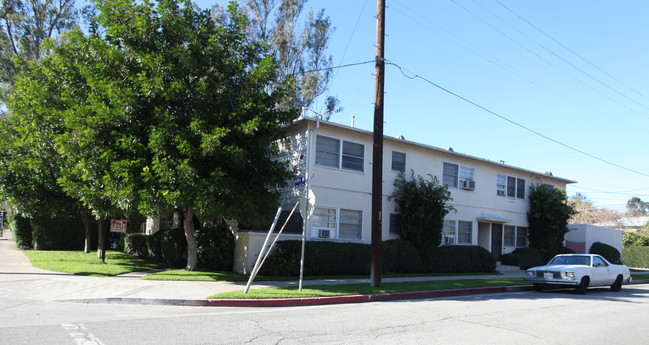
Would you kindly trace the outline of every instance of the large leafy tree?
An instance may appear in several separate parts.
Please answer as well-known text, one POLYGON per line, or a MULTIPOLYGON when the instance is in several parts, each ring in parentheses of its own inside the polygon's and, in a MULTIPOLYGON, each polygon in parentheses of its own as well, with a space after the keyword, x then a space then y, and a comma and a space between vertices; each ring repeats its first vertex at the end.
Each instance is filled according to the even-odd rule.
MULTIPOLYGON (((284 83, 276 83, 276 65, 265 44, 246 40, 247 23, 233 4, 225 21, 218 27, 208 12, 198 12, 190 1, 129 2, 121 1, 98 1, 97 24, 105 30, 105 36, 94 35, 90 39, 108 52, 101 56, 101 66, 90 71, 100 76, 102 87, 92 86, 91 98, 101 98, 101 102, 91 107, 95 112, 77 127, 84 130, 91 123, 93 129, 82 133, 81 137, 93 139, 111 138, 105 142, 95 141, 99 158, 109 157, 111 169, 95 179, 102 181, 102 193, 111 197, 119 207, 136 203, 142 212, 151 215, 179 210, 184 216, 184 230, 188 245, 187 270, 196 268, 196 241, 194 235, 194 214, 200 219, 210 220, 219 217, 235 218, 245 222, 261 221, 277 205, 277 195, 273 188, 284 183, 288 175, 285 166, 272 160, 271 143, 283 135, 282 126, 297 117, 296 110, 280 111, 277 104, 286 96, 284 83), (105 112, 97 113, 97 106, 105 104, 105 112), (103 131, 115 136, 97 136, 103 131), (115 128, 115 122, 124 126, 115 128)), ((80 130, 71 125, 69 143, 80 130)), ((81 53, 92 57, 96 49, 90 44, 87 52, 81 53)))
POLYGON ((543 184, 531 185, 529 197, 530 209, 527 215, 529 227, 529 237, 530 247, 538 249, 547 260, 558 253, 562 250, 565 235, 568 231, 568 221, 574 213, 574 209, 568 202, 565 190, 554 188, 549 188, 543 184))

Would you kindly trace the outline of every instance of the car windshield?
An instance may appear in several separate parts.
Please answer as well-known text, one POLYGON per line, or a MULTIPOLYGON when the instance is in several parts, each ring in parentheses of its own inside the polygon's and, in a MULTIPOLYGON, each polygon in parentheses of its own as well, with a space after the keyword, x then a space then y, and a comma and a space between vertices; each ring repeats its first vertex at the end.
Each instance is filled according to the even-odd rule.
POLYGON ((588 256, 556 256, 550 263, 550 265, 581 265, 590 266, 590 257, 588 256))

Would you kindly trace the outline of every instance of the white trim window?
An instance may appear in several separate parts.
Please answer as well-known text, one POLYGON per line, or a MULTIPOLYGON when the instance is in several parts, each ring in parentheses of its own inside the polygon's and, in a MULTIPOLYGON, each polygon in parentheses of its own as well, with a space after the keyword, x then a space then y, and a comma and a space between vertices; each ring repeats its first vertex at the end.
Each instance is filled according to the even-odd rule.
POLYGON ((458 221, 458 234, 457 238, 458 240, 458 244, 472 244, 472 232, 473 224, 472 222, 464 221, 458 221))
POLYGON ((442 233, 442 244, 453 244, 468 245, 472 244, 473 222, 469 221, 465 221, 445 220, 444 223, 442 233))
POLYGON ((474 168, 471 168, 451 163, 443 162, 443 176, 442 181, 444 185, 454 188, 459 188, 468 190, 472 190, 475 188, 474 175, 474 168))
POLYGON ((354 210, 350 210, 340 209, 339 238, 342 239, 361 239, 362 229, 362 211, 354 210))
POLYGON ((441 245, 442 244, 444 245, 449 244, 455 244, 456 233, 455 232, 456 221, 452 220, 445 220, 443 224, 442 237, 441 245))
POLYGON ((336 230, 337 228, 337 209, 332 209, 316 207, 313 214, 312 219, 312 227, 314 231, 314 237, 323 239, 330 238, 337 238, 336 230))
POLYGON ((318 165, 336 168, 339 168, 339 163, 340 157, 339 153, 340 149, 340 140, 332 138, 322 136, 318 135, 316 138, 316 155, 315 164, 318 165))
POLYGON ((342 140, 342 146, 341 144, 341 140, 324 136, 318 135, 316 137, 316 151, 315 164, 317 165, 329 167, 364 172, 364 146, 365 145, 342 140))
POLYGON ((396 151, 392 151, 392 157, 391 170, 394 171, 401 172, 405 172, 406 162, 406 153, 396 151))
POLYGON ((526 227, 517 227, 516 236, 516 247, 519 248, 523 248, 528 246, 528 228, 526 227))
POLYGON ((526 186, 525 179, 509 176, 498 174, 497 177, 497 195, 502 196, 506 196, 510 198, 525 199, 526 190, 526 186))
POLYGON ((401 230, 401 223, 400 214, 396 213, 392 213, 390 214, 389 223, 389 234, 392 235, 396 235, 400 236, 401 230))
POLYGON ((313 238, 324 239, 347 239, 360 240, 362 237, 362 211, 330 208, 315 207, 312 219, 312 230, 313 238))
POLYGON ((504 240, 503 242, 504 246, 520 248, 527 247, 527 239, 528 231, 527 227, 516 226, 510 225, 504 225, 504 240))

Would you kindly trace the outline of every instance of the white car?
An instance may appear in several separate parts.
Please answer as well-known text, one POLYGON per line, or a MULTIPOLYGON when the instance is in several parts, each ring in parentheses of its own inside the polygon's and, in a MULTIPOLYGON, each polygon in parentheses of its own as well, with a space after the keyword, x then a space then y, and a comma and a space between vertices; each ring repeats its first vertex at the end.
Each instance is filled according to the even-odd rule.
POLYGON ((589 286, 610 286, 611 290, 618 291, 622 289, 622 284, 630 282, 632 278, 628 267, 624 265, 620 265, 612 264, 599 255, 591 254, 565 254, 555 256, 547 265, 534 267, 527 270, 525 280, 533 284, 536 291, 541 291, 546 287, 552 286, 575 287, 578 293, 584 294, 589 286))

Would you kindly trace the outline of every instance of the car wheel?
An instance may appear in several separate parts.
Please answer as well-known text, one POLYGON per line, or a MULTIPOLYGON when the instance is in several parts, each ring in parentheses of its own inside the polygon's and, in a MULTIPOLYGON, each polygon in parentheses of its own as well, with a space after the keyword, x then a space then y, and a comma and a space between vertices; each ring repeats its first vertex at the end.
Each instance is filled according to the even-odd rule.
POLYGON ((618 276, 615 281, 610 287, 612 291, 619 291, 622 289, 622 285, 623 279, 622 275, 618 275, 618 276))
POLYGON ((589 285, 590 280, 589 277, 585 276, 586 277, 582 277, 582 278, 579 285, 576 288, 577 293, 581 294, 585 294, 589 285))
POLYGON ((535 291, 538 292, 542 292, 543 290, 543 285, 538 283, 534 283, 533 286, 535 291))

